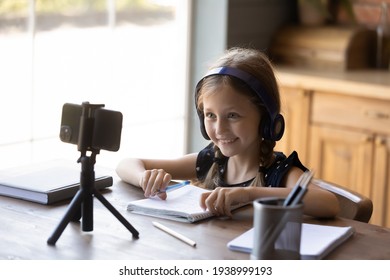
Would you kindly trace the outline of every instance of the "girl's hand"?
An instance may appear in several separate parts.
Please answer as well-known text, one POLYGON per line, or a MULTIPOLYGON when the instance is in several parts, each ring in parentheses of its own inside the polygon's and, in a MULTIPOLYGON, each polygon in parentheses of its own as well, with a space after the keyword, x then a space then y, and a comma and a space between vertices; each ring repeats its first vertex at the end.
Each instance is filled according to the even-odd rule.
POLYGON ((164 170, 162 169, 153 169, 151 170, 145 170, 141 178, 139 183, 140 187, 144 190, 144 193, 145 197, 149 197, 157 195, 162 199, 165 200, 167 196, 165 192, 158 193, 160 192, 158 191, 162 191, 166 189, 172 178, 172 176, 164 170))
POLYGON ((211 192, 205 193, 201 195, 201 199, 200 204, 204 210, 208 209, 212 213, 217 216, 222 216, 226 215, 227 216, 232 217, 231 210, 231 206, 238 203, 245 203, 250 201, 250 197, 249 192, 252 187, 242 187, 226 188, 218 187, 211 192))

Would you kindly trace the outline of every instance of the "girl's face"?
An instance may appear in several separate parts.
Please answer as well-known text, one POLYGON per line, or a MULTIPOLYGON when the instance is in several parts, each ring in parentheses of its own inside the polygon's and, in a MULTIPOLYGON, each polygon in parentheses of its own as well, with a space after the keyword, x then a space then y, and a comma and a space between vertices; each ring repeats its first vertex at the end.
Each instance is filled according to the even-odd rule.
POLYGON ((215 91, 203 94, 204 119, 206 131, 211 140, 219 147, 223 155, 229 157, 237 155, 259 155, 258 151, 260 144, 261 137, 259 133, 259 128, 261 115, 257 107, 245 95, 238 93, 231 87, 225 85, 220 87, 215 91))

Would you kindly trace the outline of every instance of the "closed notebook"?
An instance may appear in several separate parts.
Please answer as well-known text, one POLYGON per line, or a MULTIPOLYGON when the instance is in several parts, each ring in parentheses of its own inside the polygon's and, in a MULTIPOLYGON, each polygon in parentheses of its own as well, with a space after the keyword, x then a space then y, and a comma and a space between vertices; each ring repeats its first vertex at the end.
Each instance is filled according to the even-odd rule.
MULTIPOLYGON (((80 179, 81 165, 76 162, 61 160, 54 160, 40 163, 6 169, 0 171, 0 195, 36 202, 42 204, 51 204, 63 200, 70 199, 76 194, 80 187, 80 179)), ((95 172, 95 189, 102 189, 113 185, 113 181, 112 177, 95 172)))
MULTIPOLYGON (((348 239, 354 233, 354 229, 350 226, 346 227, 328 226, 302 223, 301 244, 300 251, 301 259, 307 260, 312 259, 322 259, 337 247, 348 239)), ((234 239, 227 244, 228 248, 235 251, 239 251, 247 253, 251 253, 253 246, 253 239, 254 229, 252 228, 234 239)))
MULTIPOLYGON (((200 206, 200 195, 205 192, 209 192, 209 190, 191 185, 187 185, 169 192, 166 200, 163 200, 156 196, 135 201, 128 203, 127 210, 133 213, 145 215, 178 221, 191 223, 212 217, 214 216, 211 212, 203 210, 200 206)), ((237 205, 232 207, 233 210, 243 206, 244 205, 237 205)))

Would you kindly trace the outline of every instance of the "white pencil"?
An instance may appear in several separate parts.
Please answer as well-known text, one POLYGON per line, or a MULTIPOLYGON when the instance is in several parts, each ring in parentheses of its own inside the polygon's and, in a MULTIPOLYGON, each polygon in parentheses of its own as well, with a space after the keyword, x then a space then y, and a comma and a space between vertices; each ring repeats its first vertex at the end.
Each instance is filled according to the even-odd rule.
POLYGON ((153 225, 163 231, 180 240, 191 246, 195 247, 196 246, 196 242, 188 238, 181 234, 176 232, 161 224, 157 222, 152 222, 153 225))

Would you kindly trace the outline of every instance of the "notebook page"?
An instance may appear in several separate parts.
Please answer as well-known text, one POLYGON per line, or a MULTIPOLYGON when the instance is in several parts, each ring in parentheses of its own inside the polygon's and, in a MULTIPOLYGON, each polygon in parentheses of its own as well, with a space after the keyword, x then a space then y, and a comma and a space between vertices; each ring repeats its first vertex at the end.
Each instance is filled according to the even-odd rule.
MULTIPOLYGON (((300 251, 302 259, 321 259, 346 240, 352 235, 354 231, 352 227, 347 227, 327 226, 302 223, 302 229, 301 244, 300 251)), ((232 250, 239 251, 247 253, 251 253, 253 246, 253 239, 254 229, 252 228, 232 240, 227 244, 228 248, 232 250)))
POLYGON ((168 193, 168 196, 166 200, 162 200, 158 196, 135 201, 128 203, 128 209, 130 210, 136 206, 137 207, 147 208, 151 210, 153 209, 157 211, 163 210, 167 211, 178 212, 182 212, 190 214, 197 213, 201 213, 205 212, 200 206, 200 195, 204 192, 208 192, 208 190, 197 187, 192 185, 188 185, 181 188, 175 190, 168 193))

